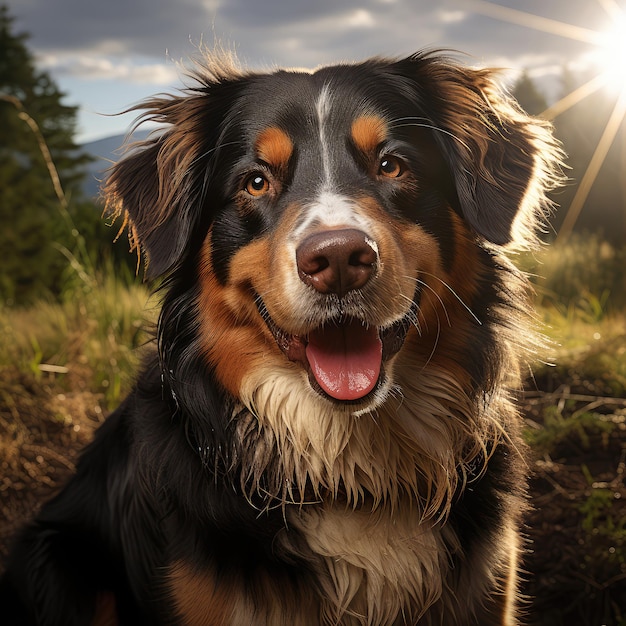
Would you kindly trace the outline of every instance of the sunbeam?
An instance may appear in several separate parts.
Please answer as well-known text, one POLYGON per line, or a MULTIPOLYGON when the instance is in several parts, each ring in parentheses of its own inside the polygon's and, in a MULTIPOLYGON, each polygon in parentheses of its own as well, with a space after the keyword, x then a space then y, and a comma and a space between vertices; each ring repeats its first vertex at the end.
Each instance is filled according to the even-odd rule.
POLYGON ((552 120, 600 89, 606 84, 606 78, 602 75, 598 75, 565 96, 553 104, 540 114, 543 119, 552 120))
POLYGON ((598 67, 609 83, 618 91, 626 86, 626 13, 622 13, 612 18, 612 23, 603 36, 602 42, 599 46, 594 57, 594 62, 598 67))
POLYGON ((587 82, 553 104, 540 115, 545 119, 553 120, 560 115, 600 89, 605 88, 618 94, 615 105, 567 212, 557 237, 561 241, 566 240, 571 234, 582 209, 600 170, 626 116, 626 13, 615 0, 596 0, 610 19, 610 26, 604 31, 598 31, 574 25, 493 3, 487 0, 467 0, 464 5, 477 13, 513 24, 594 45, 595 49, 589 58, 597 69, 597 74, 587 82))
POLYGON ((514 24, 587 43, 598 45, 602 43, 603 34, 593 30, 533 14, 520 10, 500 5, 484 0, 468 0, 462 4, 480 14, 514 24))
POLYGON ((618 3, 614 0, 597 0, 597 1, 612 19, 618 19, 623 16, 623 12, 621 8, 618 3))
POLYGON ((571 234, 575 224, 603 163, 624 119, 626 112, 626 89, 623 89, 610 116, 585 173, 580 183, 557 236, 557 241, 565 241, 571 234))

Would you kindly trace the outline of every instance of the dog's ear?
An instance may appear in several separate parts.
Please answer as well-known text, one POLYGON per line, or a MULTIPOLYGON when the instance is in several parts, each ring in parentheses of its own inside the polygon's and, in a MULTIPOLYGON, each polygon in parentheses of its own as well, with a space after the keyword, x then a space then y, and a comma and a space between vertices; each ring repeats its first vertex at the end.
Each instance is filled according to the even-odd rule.
POLYGON ((132 251, 137 251, 139 261, 143 257, 146 263, 146 276, 156 278, 166 273, 182 259, 204 213, 209 210, 212 174, 223 140, 223 121, 233 101, 236 77, 229 81, 212 75, 193 76, 201 85, 180 96, 155 98, 135 107, 146 111, 139 119, 159 122, 164 128, 144 141, 131 144, 127 154, 111 168, 104 190, 106 204, 105 213, 123 220, 121 231, 127 228, 132 251))
POLYGON ((492 70, 474 70, 445 60, 438 56, 421 54, 400 62, 403 74, 412 80, 419 108, 427 117, 453 178, 460 212, 477 233, 490 242, 500 245, 511 244, 522 247, 535 241, 537 225, 545 217, 551 206, 546 194, 559 183, 562 153, 548 123, 526 115, 516 103, 495 85, 492 70))

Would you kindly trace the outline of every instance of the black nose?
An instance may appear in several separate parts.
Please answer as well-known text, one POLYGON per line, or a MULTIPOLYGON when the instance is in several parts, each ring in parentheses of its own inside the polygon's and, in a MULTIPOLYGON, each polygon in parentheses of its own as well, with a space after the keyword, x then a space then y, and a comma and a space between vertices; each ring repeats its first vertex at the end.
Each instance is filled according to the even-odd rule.
POLYGON ((378 261, 377 244, 362 231, 355 229, 342 229, 319 232, 309 235, 296 249, 296 260, 300 278, 304 283, 313 287, 320 293, 334 293, 341 297, 350 291, 362 288, 374 274, 378 261))

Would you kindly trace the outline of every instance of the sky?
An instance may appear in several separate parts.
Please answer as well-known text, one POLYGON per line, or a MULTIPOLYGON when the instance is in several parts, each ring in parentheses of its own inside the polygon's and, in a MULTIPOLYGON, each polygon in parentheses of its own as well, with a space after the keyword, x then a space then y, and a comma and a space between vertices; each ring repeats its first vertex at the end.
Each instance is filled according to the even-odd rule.
POLYGON ((202 47, 213 49, 216 43, 236 53, 241 64, 250 69, 269 70, 281 66, 311 68, 330 63, 361 60, 373 55, 403 56, 424 48, 448 48, 463 52, 462 60, 469 65, 504 67, 503 81, 512 81, 524 68, 551 100, 559 94, 559 73, 565 64, 573 71, 587 72, 597 61, 598 45, 553 33, 554 20, 572 25, 569 35, 588 39, 588 29, 602 33, 609 29, 611 8, 626 10, 625 0, 363 0, 2 0, 15 20, 14 31, 29 33, 27 44, 40 68, 47 71, 66 95, 64 103, 79 106, 77 137, 79 143, 126 132, 137 114, 117 114, 155 93, 173 92, 185 85, 180 66, 199 54, 202 47), (520 22, 519 15, 506 8, 540 16, 535 28, 501 19, 501 13, 520 22))

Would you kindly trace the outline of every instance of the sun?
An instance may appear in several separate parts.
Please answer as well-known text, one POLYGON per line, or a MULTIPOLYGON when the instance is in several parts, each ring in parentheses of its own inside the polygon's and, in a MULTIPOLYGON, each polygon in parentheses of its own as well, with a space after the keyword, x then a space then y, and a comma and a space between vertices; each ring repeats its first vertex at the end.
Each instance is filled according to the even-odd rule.
POLYGON ((614 85, 617 89, 626 88, 626 13, 621 11, 612 16, 612 22, 609 28, 604 32, 600 34, 597 53, 596 51, 594 62, 607 80, 610 85, 614 85))

